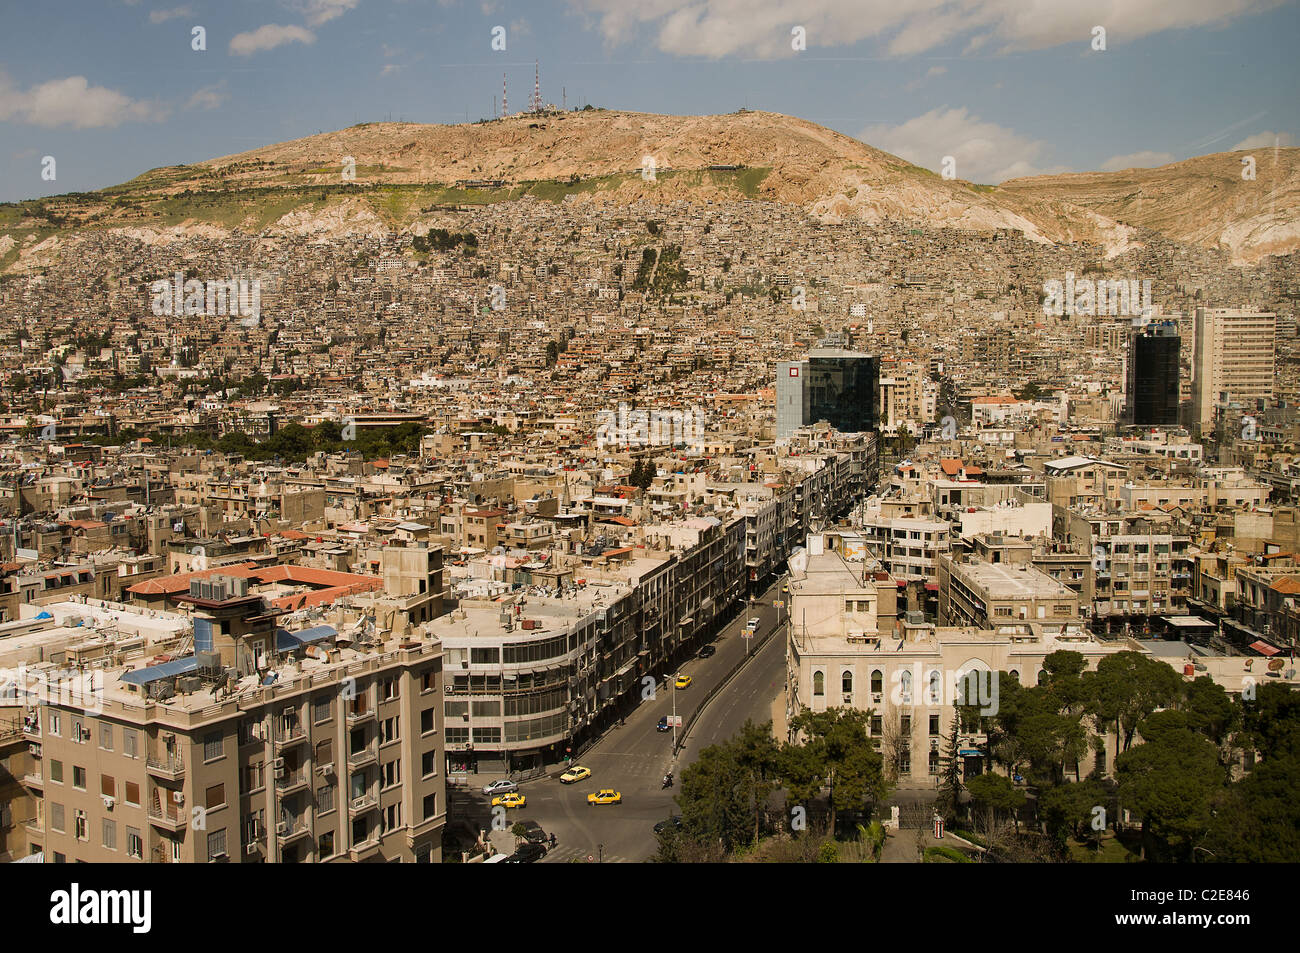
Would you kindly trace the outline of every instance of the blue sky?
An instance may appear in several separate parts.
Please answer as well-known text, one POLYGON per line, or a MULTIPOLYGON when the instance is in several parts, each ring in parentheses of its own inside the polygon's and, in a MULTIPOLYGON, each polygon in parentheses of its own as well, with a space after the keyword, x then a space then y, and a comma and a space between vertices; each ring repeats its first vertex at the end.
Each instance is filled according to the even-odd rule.
POLYGON ((512 112, 527 104, 535 59, 541 62, 543 99, 620 109, 680 114, 726 113, 745 106, 802 116, 938 171, 944 155, 955 156, 957 176, 984 183, 1044 172, 1156 165, 1210 152, 1300 144, 1300 0, 805 0, 534 0, 49 0, 39 3, 0 2, 0 201, 102 188, 158 166, 192 162, 367 121, 390 118, 443 124, 491 116, 506 72, 512 112), (56 180, 40 177, 45 155, 56 158, 56 180), (191 49, 196 25, 206 30, 206 51, 191 49), (505 27, 505 51, 491 49, 496 26, 505 27), (1105 50, 1094 50, 1094 27, 1105 28, 1105 50), (806 49, 793 50, 796 26, 804 29, 806 49))

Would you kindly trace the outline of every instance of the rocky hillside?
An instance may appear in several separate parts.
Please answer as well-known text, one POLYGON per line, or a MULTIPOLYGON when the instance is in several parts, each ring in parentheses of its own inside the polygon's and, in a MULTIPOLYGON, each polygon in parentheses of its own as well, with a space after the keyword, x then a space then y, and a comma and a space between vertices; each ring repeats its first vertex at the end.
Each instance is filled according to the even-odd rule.
POLYGON ((112 189, 0 206, 0 268, 33 268, 59 250, 69 230, 118 227, 142 239, 168 241, 185 234, 262 233, 327 238, 351 231, 370 233, 424 227, 439 205, 533 199, 614 204, 758 200, 793 204, 826 221, 856 218, 975 230, 1018 229, 1039 243, 1093 241, 1115 255, 1140 242, 1141 227, 1204 246, 1224 245, 1243 262, 1300 247, 1296 149, 1260 151, 1255 182, 1241 181, 1239 155, 1207 156, 1158 169, 1020 179, 996 187, 950 180, 811 122, 766 112, 687 117, 594 110, 452 126, 393 123, 365 124, 186 166, 159 168, 112 189), (654 175, 643 174, 647 155, 654 158, 654 175))

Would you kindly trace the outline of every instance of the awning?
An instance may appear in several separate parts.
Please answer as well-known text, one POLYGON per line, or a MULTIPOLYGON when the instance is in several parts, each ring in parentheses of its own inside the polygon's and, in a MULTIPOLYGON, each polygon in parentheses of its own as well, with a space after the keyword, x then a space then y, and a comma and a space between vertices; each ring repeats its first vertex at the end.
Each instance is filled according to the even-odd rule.
POLYGON ((276 628, 276 650, 280 652, 295 650, 301 646, 337 637, 337 630, 331 625, 320 625, 295 632, 291 632, 282 628, 276 628))
POLYGON ((976 749, 959 749, 959 755, 963 757, 983 757, 983 752, 976 749))
POLYGON ((1254 641, 1249 647, 1268 657, 1281 653, 1279 649, 1269 644, 1262 641, 1254 641))

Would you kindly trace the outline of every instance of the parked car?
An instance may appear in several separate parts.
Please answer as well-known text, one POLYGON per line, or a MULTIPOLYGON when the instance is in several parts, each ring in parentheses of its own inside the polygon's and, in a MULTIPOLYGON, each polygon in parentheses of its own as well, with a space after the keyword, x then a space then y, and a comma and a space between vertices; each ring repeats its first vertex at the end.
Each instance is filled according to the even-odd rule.
POLYGON ((576 765, 573 765, 561 775, 560 779, 561 783, 573 783, 587 779, 591 776, 591 772, 588 768, 576 765))
POLYGON ((657 835, 662 833, 670 828, 680 830, 683 824, 679 815, 674 815, 666 819, 656 823, 653 828, 653 832, 657 835))
POLYGON ((507 858, 506 863, 529 863, 538 861, 545 855, 546 849, 543 845, 534 843, 524 843, 511 855, 507 858))
POLYGON ((507 779, 501 779, 487 784, 483 789, 483 794, 489 796, 518 792, 518 783, 507 779))
POLYGON ((716 654, 716 647, 710 644, 702 647, 698 653, 700 658, 708 658, 716 654))
POLYGON ((523 839, 528 843, 545 845, 547 838, 547 834, 537 822, 532 820, 523 820, 518 822, 516 826, 521 824, 524 828, 523 839))

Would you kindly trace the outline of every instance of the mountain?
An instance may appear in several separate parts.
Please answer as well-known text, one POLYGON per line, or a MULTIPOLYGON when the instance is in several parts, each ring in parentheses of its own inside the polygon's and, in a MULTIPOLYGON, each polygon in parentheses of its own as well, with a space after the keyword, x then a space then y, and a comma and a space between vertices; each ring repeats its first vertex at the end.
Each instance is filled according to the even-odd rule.
POLYGON ((1036 242, 1097 242, 1113 256, 1140 242, 1143 227, 1209 248, 1222 244, 1241 262, 1300 248, 1298 149, 1260 151, 1255 182, 1241 181, 1239 154, 1206 156, 1157 169, 1036 177, 990 186, 948 179, 811 122, 774 113, 747 111, 717 116, 679 117, 593 109, 452 126, 373 122, 190 165, 159 168, 111 189, 0 206, 0 268, 34 266, 59 247, 64 233, 81 228, 117 228, 146 241, 168 241, 183 235, 243 232, 329 237, 351 232, 379 233, 428 223, 439 205, 510 201, 524 199, 615 204, 759 200, 789 203, 828 223, 848 218, 974 230, 1017 229, 1036 242), (352 157, 356 175, 344 179, 345 157, 352 157))

